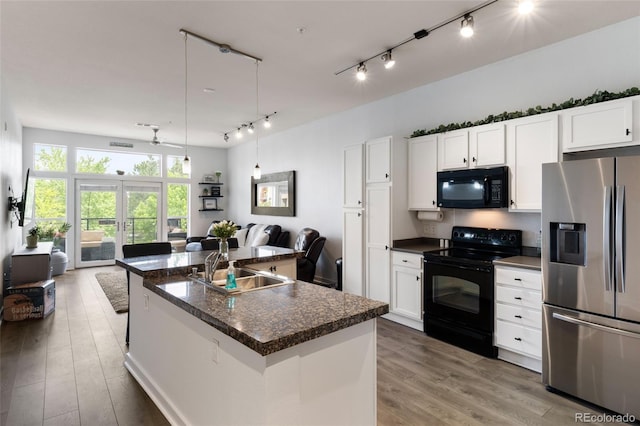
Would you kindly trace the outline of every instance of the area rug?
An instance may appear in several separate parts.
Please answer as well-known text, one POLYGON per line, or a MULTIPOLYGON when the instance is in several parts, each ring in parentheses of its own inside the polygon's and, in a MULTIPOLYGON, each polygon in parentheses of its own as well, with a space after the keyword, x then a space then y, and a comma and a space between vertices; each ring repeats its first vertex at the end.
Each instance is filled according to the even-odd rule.
POLYGON ((116 313, 123 313, 128 312, 128 299, 127 288, 126 271, 118 271, 116 272, 100 272, 95 274, 95 276, 116 313))

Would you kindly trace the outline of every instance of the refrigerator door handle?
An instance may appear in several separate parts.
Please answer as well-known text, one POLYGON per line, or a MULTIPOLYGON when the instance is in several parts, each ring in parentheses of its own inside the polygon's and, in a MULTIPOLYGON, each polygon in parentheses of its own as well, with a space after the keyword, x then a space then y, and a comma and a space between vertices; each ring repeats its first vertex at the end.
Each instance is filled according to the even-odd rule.
POLYGON ((615 228, 616 251, 615 255, 617 291, 624 293, 625 291, 624 264, 624 218, 625 194, 625 185, 620 185, 616 187, 616 201, 615 222, 616 220, 615 228))
POLYGON ((640 339, 640 334, 625 330, 615 328, 591 322, 570 316, 561 314, 555 312, 551 315, 555 319, 578 325, 589 327, 598 330, 611 333, 617 334, 625 337, 629 337, 633 338, 640 339))
POLYGON ((606 186, 605 189, 604 199, 603 224, 603 264, 605 291, 612 291, 612 272, 611 249, 611 232, 612 220, 611 216, 612 204, 612 186, 606 186))

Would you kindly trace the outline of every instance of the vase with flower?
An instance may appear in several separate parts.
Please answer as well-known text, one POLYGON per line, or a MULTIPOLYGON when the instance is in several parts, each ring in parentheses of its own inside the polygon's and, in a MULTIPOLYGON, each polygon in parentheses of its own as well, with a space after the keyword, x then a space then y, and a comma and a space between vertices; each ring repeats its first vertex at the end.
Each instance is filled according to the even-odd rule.
POLYGON ((232 221, 224 220, 213 225, 212 234, 219 239, 219 252, 221 253, 221 257, 225 260, 228 260, 229 247, 228 242, 228 238, 232 237, 235 233, 237 229, 237 225, 232 221))

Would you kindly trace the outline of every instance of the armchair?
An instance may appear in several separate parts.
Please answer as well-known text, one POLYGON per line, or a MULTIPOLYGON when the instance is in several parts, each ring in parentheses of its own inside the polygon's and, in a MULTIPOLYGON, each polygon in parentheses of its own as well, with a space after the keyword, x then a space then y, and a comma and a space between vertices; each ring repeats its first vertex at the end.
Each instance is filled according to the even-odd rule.
POLYGON ((297 259, 297 279, 302 281, 313 282, 315 275, 317 261, 323 249, 326 239, 327 238, 319 236, 319 232, 311 228, 303 228, 298 234, 294 247, 295 250, 301 251, 305 251, 305 257, 297 259))

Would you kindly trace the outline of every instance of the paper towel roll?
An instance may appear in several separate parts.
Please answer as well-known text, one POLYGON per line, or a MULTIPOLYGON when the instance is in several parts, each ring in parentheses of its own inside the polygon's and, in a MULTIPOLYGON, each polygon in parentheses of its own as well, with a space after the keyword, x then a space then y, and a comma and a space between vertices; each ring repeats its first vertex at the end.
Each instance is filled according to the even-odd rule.
POLYGON ((420 220, 441 222, 443 219, 443 213, 440 211, 418 211, 417 216, 418 219, 420 220))

